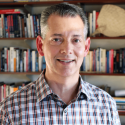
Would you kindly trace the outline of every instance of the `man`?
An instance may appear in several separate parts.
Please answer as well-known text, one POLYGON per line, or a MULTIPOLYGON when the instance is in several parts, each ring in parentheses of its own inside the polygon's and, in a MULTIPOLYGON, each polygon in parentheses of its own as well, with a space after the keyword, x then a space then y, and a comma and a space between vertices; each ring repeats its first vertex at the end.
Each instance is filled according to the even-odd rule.
POLYGON ((87 54, 89 50, 90 44, 90 38, 86 39, 87 33, 87 20, 84 14, 80 8, 74 5, 66 3, 61 3, 63 4, 54 5, 44 10, 41 17, 41 29, 42 37, 38 36, 36 42, 38 51, 41 56, 45 56, 46 64, 46 68, 41 74, 39 78, 34 82, 29 84, 8 97, 0 105, 1 110, 0 114, 0 118, 1 124, 10 125, 14 125, 18 124, 25 125, 71 125, 120 125, 120 122, 115 102, 111 96, 102 90, 82 80, 81 76, 79 74, 79 70, 82 63, 83 59, 87 54))

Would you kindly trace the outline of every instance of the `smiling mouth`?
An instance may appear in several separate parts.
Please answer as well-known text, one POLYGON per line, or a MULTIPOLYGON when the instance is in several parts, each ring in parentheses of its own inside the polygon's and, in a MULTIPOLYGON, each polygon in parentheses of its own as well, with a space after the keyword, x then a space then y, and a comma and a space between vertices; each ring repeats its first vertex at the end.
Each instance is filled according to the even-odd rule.
POLYGON ((58 61, 68 63, 75 61, 76 60, 63 60, 57 59, 58 61))

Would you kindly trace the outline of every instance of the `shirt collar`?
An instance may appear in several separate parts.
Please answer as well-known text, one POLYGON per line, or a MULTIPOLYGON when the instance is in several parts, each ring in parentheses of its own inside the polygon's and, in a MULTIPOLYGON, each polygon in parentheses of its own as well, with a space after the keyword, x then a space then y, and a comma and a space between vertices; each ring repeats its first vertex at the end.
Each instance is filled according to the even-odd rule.
MULTIPOLYGON (((45 69, 40 75, 38 79, 36 81, 36 88, 37 102, 39 102, 45 98, 49 95, 53 93, 52 89, 50 88, 45 79, 45 69)), ((87 82, 83 81, 81 75, 79 75, 79 88, 78 95, 80 95, 82 93, 86 95, 88 99, 90 99, 94 97, 92 93, 91 94, 92 90, 89 89, 91 89, 87 82)))
POLYGON ((79 88, 79 93, 78 91, 79 94, 82 93, 86 95, 88 99, 92 99, 96 97, 93 96, 93 91, 91 86, 89 85, 92 85, 84 81, 83 80, 81 76, 82 75, 79 75, 79 79, 80 83, 79 88))
POLYGON ((39 102, 49 95, 53 93, 52 90, 47 83, 45 79, 45 69, 40 75, 39 77, 36 81, 36 92, 37 98, 37 102, 39 102))

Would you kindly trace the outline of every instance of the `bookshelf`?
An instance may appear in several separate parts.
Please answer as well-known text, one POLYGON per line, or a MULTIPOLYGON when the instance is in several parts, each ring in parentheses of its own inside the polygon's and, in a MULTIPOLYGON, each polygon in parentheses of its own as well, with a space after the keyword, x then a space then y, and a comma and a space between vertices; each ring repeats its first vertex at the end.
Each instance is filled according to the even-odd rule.
MULTIPOLYGON (((0 3, 0 9, 2 9, 6 7, 7 8, 16 8, 20 7, 22 8, 26 8, 26 6, 30 6, 30 8, 34 7, 38 7, 43 6, 55 4, 62 3, 63 1, 50 1, 48 2, 21 2, 5 3, 0 3)), ((79 3, 87 5, 101 5, 109 3, 112 4, 125 4, 125 0, 80 0, 76 1, 74 0, 72 1, 66 1, 64 2, 68 2, 74 4, 79 4, 79 3)), ((112 78, 113 76, 116 77, 122 76, 120 77, 125 77, 125 74, 119 73, 105 73, 89 72, 81 72, 79 73, 83 76, 91 77, 89 76, 97 76, 101 77, 102 76, 106 76, 108 79, 110 75, 112 78)), ((0 75, 6 75, 4 76, 9 75, 38 75, 42 72, 0 72, 0 75)), ((125 40, 125 37, 91 37, 91 40, 105 40, 106 42, 107 38, 109 40, 125 40)), ((35 38, 0 38, 0 42, 4 41, 2 40, 7 40, 5 41, 9 42, 9 40, 14 40, 16 42, 21 42, 18 40, 23 40, 21 41, 28 40, 35 41, 35 38)), ((125 111, 118 111, 120 116, 125 116, 125 111)))

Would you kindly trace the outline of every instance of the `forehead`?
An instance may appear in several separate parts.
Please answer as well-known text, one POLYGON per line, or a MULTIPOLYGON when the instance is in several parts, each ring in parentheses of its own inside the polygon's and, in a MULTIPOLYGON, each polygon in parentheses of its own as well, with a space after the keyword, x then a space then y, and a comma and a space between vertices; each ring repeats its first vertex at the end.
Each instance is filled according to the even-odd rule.
POLYGON ((84 25, 82 19, 78 15, 74 17, 70 17, 68 16, 62 17, 58 15, 51 15, 48 20, 48 23, 49 33, 55 33, 53 32, 58 33, 83 33, 84 25))

